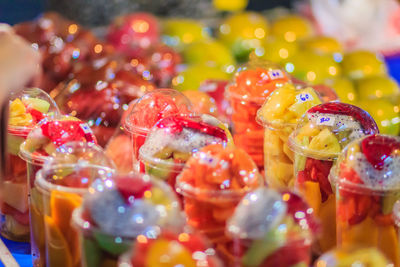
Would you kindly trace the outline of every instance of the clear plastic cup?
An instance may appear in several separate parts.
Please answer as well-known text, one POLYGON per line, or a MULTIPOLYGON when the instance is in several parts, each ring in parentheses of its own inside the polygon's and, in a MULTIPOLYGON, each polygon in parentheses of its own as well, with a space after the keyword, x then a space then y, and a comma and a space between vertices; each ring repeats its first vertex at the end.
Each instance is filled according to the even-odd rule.
POLYGON ((257 113, 257 122, 264 127, 263 133, 264 159, 265 179, 269 187, 277 189, 294 189, 294 168, 293 170, 294 154, 289 147, 288 142, 289 136, 295 128, 297 122, 306 111, 310 108, 321 103, 319 96, 311 87, 301 88, 297 88, 292 84, 287 84, 276 90, 271 94, 257 113))
POLYGON ((27 176, 26 162, 18 156, 21 143, 23 143, 36 123, 50 114, 58 114, 59 110, 55 103, 47 93, 37 88, 24 89, 20 92, 11 94, 9 101, 9 121, 7 135, 7 158, 8 164, 6 164, 5 176, 0 179, 1 196, 0 205, 0 231, 1 235, 10 240, 28 242, 30 234, 29 231, 29 216, 27 176))
POLYGON ((79 152, 74 155, 78 156, 75 160, 69 160, 65 161, 65 155, 61 156, 60 161, 56 156, 50 163, 46 163, 43 169, 39 170, 36 177, 34 189, 38 199, 42 200, 41 206, 36 206, 37 202, 32 202, 32 208, 39 213, 41 225, 36 225, 33 229, 37 229, 43 226, 44 237, 45 261, 47 267, 68 266, 81 266, 81 252, 78 237, 78 232, 71 225, 71 219, 73 210, 81 205, 82 200, 82 196, 86 193, 91 182, 97 179, 106 179, 113 174, 112 166, 102 165, 91 165, 98 163, 105 163, 107 160, 104 154, 100 154, 101 148, 97 147, 86 147, 87 158, 91 156, 92 160, 81 158, 79 157, 79 152), (96 154, 96 158, 93 158, 90 153, 96 154), (99 156, 103 156, 105 160, 100 160, 99 156), (69 161, 74 161, 74 163, 65 163, 69 161))
POLYGON ((203 114, 198 116, 173 116, 162 119, 152 128, 139 152, 140 164, 147 174, 159 179, 167 182, 175 190, 176 178, 182 170, 187 160, 196 152, 206 145, 215 144, 223 144, 223 146, 232 145, 232 138, 229 131, 224 124, 212 116, 203 114))
POLYGON ((158 89, 146 94, 139 99, 131 103, 129 109, 130 111, 123 121, 122 125, 127 132, 130 133, 132 142, 133 152, 133 167, 135 171, 145 171, 140 169, 139 162, 139 150, 144 143, 148 134, 153 126, 161 119, 173 115, 187 115, 193 113, 190 101, 184 95, 177 91, 172 89, 158 89))
POLYGON ((96 139, 87 124, 76 119, 77 118, 66 116, 56 117, 45 119, 35 126, 29 134, 25 142, 21 143, 19 155, 26 163, 27 169, 28 193, 29 213, 31 225, 31 249, 34 265, 43 266, 45 258, 45 249, 42 213, 42 200, 35 186, 35 181, 37 173, 43 166, 46 162, 50 160, 54 153, 57 153, 57 146, 61 146, 70 141, 84 141, 94 143, 96 139), (69 128, 64 125, 70 122, 69 128), (51 133, 48 137, 43 133, 51 133))
POLYGON ((92 184, 84 198, 82 206, 74 211, 72 221, 79 233, 82 251, 82 266, 86 267, 93 266, 117 266, 119 257, 137 242, 157 237, 163 228, 180 230, 184 222, 179 203, 175 195, 168 185, 145 174, 134 173, 127 175, 114 175, 105 180, 96 180, 92 184))
POLYGON ((189 229, 185 229, 182 231, 175 232, 164 229, 155 239, 142 238, 138 238, 136 245, 129 251, 120 257, 118 263, 118 267, 149 266, 160 266, 164 265, 173 266, 199 266, 222 267, 222 263, 219 259, 211 245, 206 238, 202 235, 189 229))
POLYGON ((184 207, 189 225, 208 237, 213 244, 217 251, 223 251, 231 244, 231 240, 225 233, 225 226, 226 222, 232 215, 236 207, 240 201, 247 193, 256 188, 264 185, 262 177, 259 173, 256 165, 249 155, 243 150, 235 147, 229 147, 225 148, 220 144, 206 146, 189 159, 184 169, 177 179, 176 188, 177 192, 183 195, 184 207))
POLYGON ((400 199, 400 137, 381 135, 369 135, 349 143, 340 155, 331 173, 331 179, 336 183, 336 195, 337 245, 344 248, 358 246, 366 246, 378 248, 396 267, 400 265, 399 229, 393 214, 393 208, 396 201, 400 199))
POLYGON ((230 104, 232 113, 231 118, 233 129, 233 136, 236 145, 244 150, 249 154, 260 169, 264 169, 263 148, 264 129, 256 122, 257 111, 263 104, 268 96, 276 89, 280 87, 284 84, 290 82, 288 75, 281 69, 269 62, 258 59, 252 59, 248 64, 238 69, 233 82, 226 87, 226 96, 230 104))
POLYGON ((296 188, 305 198, 310 206, 313 208, 316 215, 320 220, 322 225, 322 231, 314 248, 316 254, 320 254, 333 248, 336 244, 336 227, 335 190, 329 179, 330 170, 342 150, 349 142, 363 136, 379 132, 377 125, 370 115, 365 111, 353 105, 337 102, 331 102, 318 105, 308 110, 298 123, 294 132, 290 135, 288 144, 291 150, 295 152, 294 161, 294 171, 296 188))
POLYGON ((319 230, 319 226, 314 216, 313 211, 300 196, 290 192, 279 192, 263 187, 247 194, 241 201, 237 207, 232 217, 228 221, 226 229, 228 235, 232 237, 233 243, 231 247, 225 251, 225 258, 229 259, 229 266, 258 267, 263 267, 278 266, 282 267, 301 266, 309 266, 311 262, 311 247, 314 239, 319 230))

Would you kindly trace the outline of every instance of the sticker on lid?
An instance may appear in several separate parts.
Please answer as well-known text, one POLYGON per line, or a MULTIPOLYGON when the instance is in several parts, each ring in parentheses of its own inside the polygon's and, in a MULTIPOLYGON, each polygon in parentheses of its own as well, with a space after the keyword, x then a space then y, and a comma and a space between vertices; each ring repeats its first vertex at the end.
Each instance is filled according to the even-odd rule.
POLYGON ((92 132, 92 131, 88 124, 86 123, 82 123, 81 125, 80 123, 80 128, 82 129, 85 134, 91 134, 92 132))
POLYGON ((297 95, 296 94, 296 98, 297 102, 303 102, 310 101, 314 99, 312 95, 309 93, 304 92, 302 93, 301 93, 297 95))
POLYGON ((283 72, 281 70, 278 69, 269 71, 268 70, 268 74, 271 80, 280 79, 286 78, 285 77, 285 76, 283 72))
POLYGON ((318 113, 314 114, 308 114, 308 119, 313 122, 317 125, 333 126, 335 123, 335 118, 337 118, 333 115, 327 114, 321 114, 318 113))

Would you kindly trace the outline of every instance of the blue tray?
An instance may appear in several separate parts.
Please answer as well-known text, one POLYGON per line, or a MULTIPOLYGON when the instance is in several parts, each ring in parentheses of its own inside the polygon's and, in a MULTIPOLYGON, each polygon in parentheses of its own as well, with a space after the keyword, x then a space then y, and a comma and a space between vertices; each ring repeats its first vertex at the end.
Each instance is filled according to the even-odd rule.
MULTIPOLYGON (((12 253, 14 257, 17 261, 19 263, 20 267, 32 267, 32 260, 30 252, 30 247, 29 243, 15 242, 6 239, 2 237, 1 238, 2 240, 12 253)), ((5 265, 0 262, 0 267, 2 267, 5 265)))

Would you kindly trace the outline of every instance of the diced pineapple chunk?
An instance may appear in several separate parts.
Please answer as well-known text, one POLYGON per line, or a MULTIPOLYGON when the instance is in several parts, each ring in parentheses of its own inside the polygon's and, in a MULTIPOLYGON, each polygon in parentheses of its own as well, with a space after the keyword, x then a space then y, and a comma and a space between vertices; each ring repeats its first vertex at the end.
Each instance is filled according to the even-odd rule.
POLYGON ((271 121, 282 119, 286 112, 288 107, 292 105, 294 101, 296 92, 295 87, 291 84, 287 84, 273 92, 270 96, 268 100, 264 105, 261 110, 261 114, 266 120, 271 121))
POLYGON ((16 99, 10 103, 9 112, 10 110, 9 119, 9 124, 15 126, 24 126, 28 125, 32 122, 32 118, 31 114, 27 113, 26 110, 25 106, 19 98, 16 99))
POLYGON ((298 133, 296 137, 297 140, 300 144, 304 139, 304 137, 314 137, 320 133, 320 129, 316 128, 314 124, 308 123, 307 124, 300 128, 298 133))
POLYGON ((264 147, 265 153, 274 156, 278 155, 283 152, 282 151, 283 142, 281 140, 278 135, 277 135, 271 130, 266 130, 265 132, 264 143, 264 147))
POLYGON ((309 145, 309 149, 310 149, 321 152, 331 154, 335 154, 340 153, 341 149, 340 145, 337 139, 333 133, 328 129, 327 128, 323 130, 318 134, 318 135, 313 138, 312 139, 309 145))
POLYGON ((321 104, 321 100, 315 92, 311 87, 307 87, 309 88, 306 88, 296 95, 296 102, 288 108, 291 111, 297 115, 297 118, 300 118, 307 110, 316 105, 321 104))

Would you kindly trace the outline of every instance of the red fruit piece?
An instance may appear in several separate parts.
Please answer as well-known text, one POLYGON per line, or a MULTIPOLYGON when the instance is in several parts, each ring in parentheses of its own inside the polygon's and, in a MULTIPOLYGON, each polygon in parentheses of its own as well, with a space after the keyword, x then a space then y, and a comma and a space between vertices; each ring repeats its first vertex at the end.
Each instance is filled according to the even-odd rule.
POLYGON ((287 192, 282 192, 282 200, 287 203, 288 208, 287 212, 292 215, 293 219, 298 223, 303 219, 305 218, 310 229, 315 233, 316 233, 320 230, 319 224, 315 218, 313 213, 310 208, 304 200, 298 195, 292 192, 286 191, 287 192), (298 211, 299 212, 303 212, 305 217, 301 216, 297 216, 298 211))
POLYGON ((349 116, 355 119, 355 121, 358 121, 363 129, 366 135, 370 134, 374 134, 379 132, 378 126, 371 116, 365 111, 353 105, 345 103, 337 102, 330 102, 318 105, 308 110, 307 114, 321 113, 326 114, 340 115, 349 116))
POLYGON ((227 142, 227 137, 225 131, 221 128, 210 125, 203 122, 188 118, 180 116, 175 116, 164 119, 157 124, 157 128, 169 128, 171 133, 179 133, 185 128, 189 128, 202 133, 219 138, 227 142))
POLYGON ((60 146, 66 143, 73 141, 83 141, 96 143, 96 140, 91 130, 87 124, 80 121, 69 121, 50 121, 44 122, 41 126, 42 131, 43 135, 49 138, 55 145, 60 146))
POLYGON ((372 135, 363 139, 361 145, 362 151, 368 161, 374 168, 378 170, 382 170, 387 159, 391 158, 393 151, 400 149, 400 143, 394 138, 388 136, 376 135, 372 135))
POLYGON ((151 189, 152 185, 149 181, 145 181, 142 179, 138 179, 127 177, 119 177, 115 179, 115 184, 117 189, 124 198, 127 204, 133 203, 134 199, 138 199, 143 198, 144 195, 147 190, 151 189))
POLYGON ((31 108, 26 110, 28 111, 27 112, 31 114, 34 120, 34 123, 36 123, 40 121, 45 117, 43 113, 35 109, 31 108))

